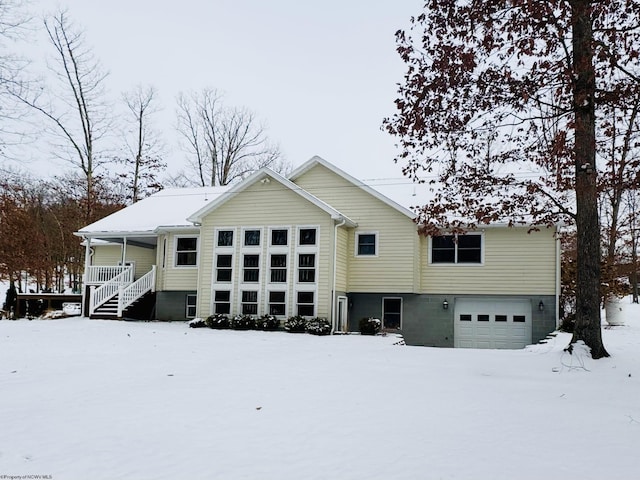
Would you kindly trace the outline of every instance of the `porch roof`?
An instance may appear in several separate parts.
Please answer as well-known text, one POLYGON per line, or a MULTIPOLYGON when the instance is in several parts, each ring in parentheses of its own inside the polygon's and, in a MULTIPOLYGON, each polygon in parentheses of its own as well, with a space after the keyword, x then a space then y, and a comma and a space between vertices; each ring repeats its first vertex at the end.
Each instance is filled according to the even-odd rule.
POLYGON ((165 189, 134 204, 80 229, 76 234, 84 237, 108 239, 131 237, 155 239, 159 230, 194 227, 193 223, 186 220, 192 213, 200 209, 209 202, 216 199, 227 191, 230 187, 201 187, 199 188, 185 188, 165 189))

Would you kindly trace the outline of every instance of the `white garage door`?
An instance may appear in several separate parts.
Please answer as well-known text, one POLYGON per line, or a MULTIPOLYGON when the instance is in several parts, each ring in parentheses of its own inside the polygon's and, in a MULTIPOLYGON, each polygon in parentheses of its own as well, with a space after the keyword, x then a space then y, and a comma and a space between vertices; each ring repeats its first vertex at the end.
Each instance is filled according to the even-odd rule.
POLYGON ((532 334, 531 323, 532 319, 531 302, 527 300, 518 300, 465 298, 456 300, 454 312, 455 316, 454 335, 454 347, 473 348, 519 349, 531 343, 532 334))

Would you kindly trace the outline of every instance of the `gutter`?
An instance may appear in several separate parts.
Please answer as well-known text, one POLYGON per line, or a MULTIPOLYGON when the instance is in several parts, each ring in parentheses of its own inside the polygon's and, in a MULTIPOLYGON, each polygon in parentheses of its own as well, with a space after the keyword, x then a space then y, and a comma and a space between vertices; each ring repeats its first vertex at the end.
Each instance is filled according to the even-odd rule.
POLYGON ((332 316, 331 322, 332 328, 332 333, 334 333, 334 328, 336 317, 336 312, 337 308, 336 299, 337 268, 337 236, 338 228, 344 226, 347 222, 346 218, 343 217, 340 223, 335 224, 334 229, 333 270, 332 300, 331 304, 332 316))

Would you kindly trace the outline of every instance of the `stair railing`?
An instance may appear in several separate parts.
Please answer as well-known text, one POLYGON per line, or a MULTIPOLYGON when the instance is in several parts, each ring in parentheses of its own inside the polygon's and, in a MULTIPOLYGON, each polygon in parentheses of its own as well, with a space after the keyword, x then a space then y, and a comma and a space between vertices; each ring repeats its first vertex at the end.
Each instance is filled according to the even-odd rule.
POLYGON ((90 316, 94 314, 96 309, 115 296, 123 286, 130 284, 133 280, 133 266, 128 266, 120 273, 107 282, 103 284, 99 287, 91 291, 89 307, 89 314, 90 316))
POLYGON ((155 291, 155 279, 156 267, 154 264, 151 270, 133 283, 121 286, 119 290, 117 315, 119 319, 122 315, 122 314, 125 309, 149 291, 155 291))

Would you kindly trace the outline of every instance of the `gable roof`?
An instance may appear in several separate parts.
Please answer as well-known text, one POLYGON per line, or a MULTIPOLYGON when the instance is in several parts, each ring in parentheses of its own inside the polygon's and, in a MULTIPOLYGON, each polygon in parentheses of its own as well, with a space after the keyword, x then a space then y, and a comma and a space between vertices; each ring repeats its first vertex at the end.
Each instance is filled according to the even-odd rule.
POLYGON ((289 175, 289 179, 294 182, 298 178, 317 165, 321 165, 347 181, 358 187, 389 206, 413 220, 416 218, 416 214, 407 208, 402 206, 371 187, 353 177, 329 162, 318 156, 314 156, 309 160, 296 169, 289 175))
POLYGON ((197 188, 179 188, 165 189, 80 229, 76 234, 86 236, 94 236, 98 235, 109 236, 125 234, 153 235, 158 229, 167 228, 193 227, 192 223, 186 220, 189 215, 209 202, 223 196, 231 187, 199 187, 197 188))
POLYGON ((204 217, 214 210, 233 198, 240 193, 259 181, 263 181, 266 178, 270 178, 278 182, 283 186, 305 199, 330 215, 332 219, 341 221, 344 220, 347 225, 352 226, 358 225, 348 217, 318 198, 284 177, 267 167, 264 167, 255 172, 238 184, 234 186, 224 195, 218 197, 188 216, 187 220, 194 223, 202 223, 204 217))

